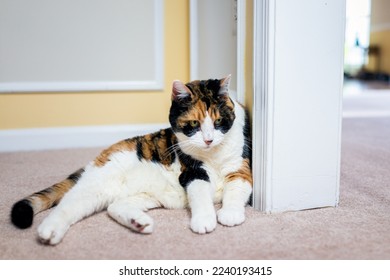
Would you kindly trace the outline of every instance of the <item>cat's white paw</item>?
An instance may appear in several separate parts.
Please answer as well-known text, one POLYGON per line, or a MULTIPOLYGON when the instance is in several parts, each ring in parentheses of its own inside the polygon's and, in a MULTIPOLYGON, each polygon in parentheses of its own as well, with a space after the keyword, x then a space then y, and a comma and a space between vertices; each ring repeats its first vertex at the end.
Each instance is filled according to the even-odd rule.
POLYGON ((114 204, 109 206, 107 210, 109 215, 118 222, 124 226, 125 226, 136 232, 147 234, 152 233, 154 228, 154 222, 152 218, 140 209, 133 208, 129 209, 130 208, 121 207, 123 206, 118 204, 116 205, 114 204))
POLYGON ((46 218, 40 225, 38 228, 38 235, 41 242, 45 244, 55 245, 61 242, 61 241, 69 228, 69 225, 61 221, 53 219, 50 219, 46 218))
POLYGON ((217 213, 219 223, 226 226, 235 226, 241 224, 245 221, 245 209, 224 208, 223 208, 221 208, 217 213))
POLYGON ((204 215, 196 215, 191 218, 191 227, 192 231, 196 233, 203 234, 211 232, 216 228, 217 223, 215 213, 214 214, 204 215))
POLYGON ((149 234, 153 232, 154 227, 154 223, 152 218, 146 214, 144 213, 141 214, 143 215, 139 215, 136 217, 129 218, 127 222, 128 223, 128 227, 134 231, 145 234, 149 234))

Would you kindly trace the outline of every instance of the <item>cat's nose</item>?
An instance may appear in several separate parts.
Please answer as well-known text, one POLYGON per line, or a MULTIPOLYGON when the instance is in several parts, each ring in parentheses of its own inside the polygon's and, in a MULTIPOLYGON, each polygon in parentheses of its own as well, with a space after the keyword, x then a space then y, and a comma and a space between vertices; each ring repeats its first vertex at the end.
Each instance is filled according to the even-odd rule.
POLYGON ((214 141, 212 140, 204 140, 204 142, 208 145, 212 145, 210 144, 214 141))

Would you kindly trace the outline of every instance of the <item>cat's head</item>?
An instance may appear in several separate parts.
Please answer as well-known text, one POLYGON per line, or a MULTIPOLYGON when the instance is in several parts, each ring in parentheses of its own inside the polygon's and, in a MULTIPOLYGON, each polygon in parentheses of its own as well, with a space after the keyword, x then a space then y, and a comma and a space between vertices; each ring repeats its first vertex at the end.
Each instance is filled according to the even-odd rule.
POLYGON ((185 84, 180 81, 174 81, 172 89, 172 104, 170 110, 169 120, 173 130, 177 136, 179 141, 183 145, 207 150, 222 143, 225 136, 232 126, 235 119, 234 104, 229 95, 229 89, 230 75, 223 79, 197 80, 185 84))

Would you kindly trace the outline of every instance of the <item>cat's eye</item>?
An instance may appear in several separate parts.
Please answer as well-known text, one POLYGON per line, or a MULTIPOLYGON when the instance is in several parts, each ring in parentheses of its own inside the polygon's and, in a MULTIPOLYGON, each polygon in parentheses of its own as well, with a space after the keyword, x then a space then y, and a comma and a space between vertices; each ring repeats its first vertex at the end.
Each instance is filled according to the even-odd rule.
POLYGON ((220 125, 222 121, 222 118, 217 118, 214 122, 215 125, 220 125))
POLYGON ((194 128, 198 127, 199 126, 199 122, 196 120, 193 120, 189 121, 190 126, 194 128))

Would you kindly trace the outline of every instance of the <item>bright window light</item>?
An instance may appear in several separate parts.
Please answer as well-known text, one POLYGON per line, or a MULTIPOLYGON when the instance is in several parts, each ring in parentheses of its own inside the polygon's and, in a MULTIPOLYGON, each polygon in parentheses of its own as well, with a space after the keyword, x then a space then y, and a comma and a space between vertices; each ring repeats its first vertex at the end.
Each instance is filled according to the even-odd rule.
POLYGON ((364 65, 368 63, 368 56, 367 54, 369 45, 370 29, 371 0, 346 0, 346 26, 345 49, 345 63, 344 61, 345 72, 351 75, 356 74, 364 65))

